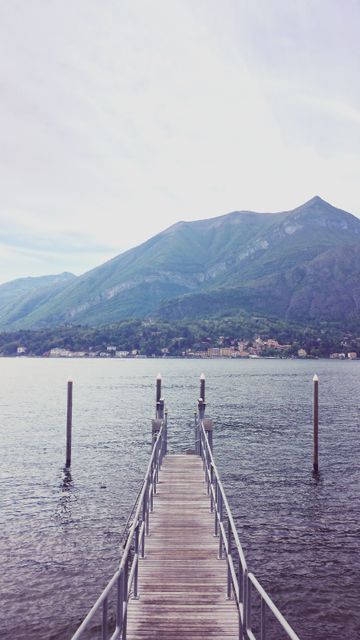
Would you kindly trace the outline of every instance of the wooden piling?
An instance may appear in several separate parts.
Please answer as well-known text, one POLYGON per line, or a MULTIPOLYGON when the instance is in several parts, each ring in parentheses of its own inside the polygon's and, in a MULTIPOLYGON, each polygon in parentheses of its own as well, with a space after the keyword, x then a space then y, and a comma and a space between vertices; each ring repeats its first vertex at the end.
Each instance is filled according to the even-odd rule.
POLYGON ((318 419, 319 413, 318 409, 319 389, 319 377, 315 374, 313 378, 314 387, 313 390, 313 440, 314 438, 313 447, 313 472, 317 474, 319 470, 318 457, 318 419))
POLYGON ((162 378, 160 373, 159 373, 156 379, 156 402, 159 402, 161 399, 161 394, 162 378))
POLYGON ((161 416, 161 394, 162 378, 160 372, 157 376, 156 381, 156 402, 155 415, 155 419, 159 419, 161 416))
POLYGON ((69 468, 71 465, 71 459, 72 437, 72 415, 73 393, 73 382, 70 378, 67 383, 67 412, 66 435, 66 468, 69 468))
POLYGON ((158 412, 158 418, 162 420, 164 419, 164 399, 161 398, 158 404, 159 405, 158 412))
POLYGON ((205 401, 205 375, 202 373, 200 376, 200 399, 202 399, 204 403, 205 401))
POLYGON ((198 401, 198 415, 200 420, 204 420, 203 419, 205 415, 205 411, 206 405, 202 398, 199 398, 198 401))

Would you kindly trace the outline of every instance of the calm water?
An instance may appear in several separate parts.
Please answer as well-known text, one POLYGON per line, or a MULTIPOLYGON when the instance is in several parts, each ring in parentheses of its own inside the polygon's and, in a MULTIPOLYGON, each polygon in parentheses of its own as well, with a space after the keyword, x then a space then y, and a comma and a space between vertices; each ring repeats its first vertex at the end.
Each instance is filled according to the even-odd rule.
POLYGON ((303 640, 360 639, 359 593, 360 589, 360 445, 359 416, 360 362, 254 360, 250 361, 129 360, 91 361, 0 359, 1 460, 0 533, 0 637, 21 640, 68 639, 116 569, 124 524, 139 489, 149 454, 156 374, 161 371, 163 378, 163 393, 169 409, 169 449, 181 452, 192 446, 194 409, 199 390, 198 379, 202 370, 206 374, 208 415, 215 419, 214 445, 217 462, 235 515, 248 564, 303 640), (313 479, 311 471, 312 376, 316 370, 320 378, 320 480, 313 479), (69 375, 74 378, 74 417, 73 462, 70 478, 64 475, 66 382, 69 375))

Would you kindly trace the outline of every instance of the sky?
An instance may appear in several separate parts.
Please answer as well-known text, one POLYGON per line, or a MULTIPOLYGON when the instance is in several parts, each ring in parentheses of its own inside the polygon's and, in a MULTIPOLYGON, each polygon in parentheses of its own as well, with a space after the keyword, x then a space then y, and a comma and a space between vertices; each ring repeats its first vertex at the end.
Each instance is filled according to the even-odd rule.
POLYGON ((360 1, 354 0, 173 0, 14 0, 0 3, 0 283, 17 278, 70 271, 78 275, 150 237, 178 221, 207 218, 237 210, 272 211, 290 210, 316 195, 360 217, 360 1))

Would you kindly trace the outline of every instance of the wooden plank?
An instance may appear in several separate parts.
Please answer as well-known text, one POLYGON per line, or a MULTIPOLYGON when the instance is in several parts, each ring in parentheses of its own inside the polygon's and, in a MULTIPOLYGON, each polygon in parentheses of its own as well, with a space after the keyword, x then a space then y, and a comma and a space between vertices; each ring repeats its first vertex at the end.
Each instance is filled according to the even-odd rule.
POLYGON ((188 455, 168 455, 164 460, 154 501, 154 510, 150 518, 150 533, 145 542, 145 558, 139 561, 139 600, 129 599, 127 640, 201 640, 205 638, 231 640, 238 640, 238 613, 234 601, 226 599, 226 561, 218 559, 218 539, 214 535, 214 515, 210 513, 210 500, 207 494, 200 457, 188 455))

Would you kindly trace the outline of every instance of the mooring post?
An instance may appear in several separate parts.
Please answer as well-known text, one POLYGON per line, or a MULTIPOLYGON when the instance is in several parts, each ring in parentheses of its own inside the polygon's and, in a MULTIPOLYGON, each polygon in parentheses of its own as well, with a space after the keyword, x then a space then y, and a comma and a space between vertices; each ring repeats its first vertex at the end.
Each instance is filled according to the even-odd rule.
POLYGON ((203 420, 205 415, 205 411, 206 405, 202 398, 199 398, 198 401, 198 414, 199 420, 203 420))
POLYGON ((198 449, 196 449, 201 456, 201 433, 200 422, 204 422, 206 405, 205 400, 205 377, 203 372, 200 377, 200 396, 198 400, 198 412, 197 423, 196 444, 198 445, 198 449))
POLYGON ((203 420, 205 415, 205 410, 206 406, 205 401, 205 377, 203 373, 202 373, 200 377, 200 396, 198 400, 198 412, 199 420, 203 420))
POLYGON ((200 376, 200 397, 205 403, 205 376, 203 372, 200 376))
POLYGON ((160 372, 157 376, 156 381, 156 416, 155 414, 156 419, 160 417, 159 414, 160 408, 161 394, 162 378, 160 372))
POLYGON ((70 378, 67 383, 67 416, 66 439, 66 468, 69 468, 71 465, 71 457, 72 435, 72 411, 73 389, 73 382, 70 378))
POLYGON ((314 440, 313 445, 313 472, 317 474, 319 470, 318 457, 318 417, 319 413, 318 409, 319 391, 319 377, 315 374, 313 378, 314 387, 313 392, 313 399, 314 397, 313 406, 313 436, 314 440))

